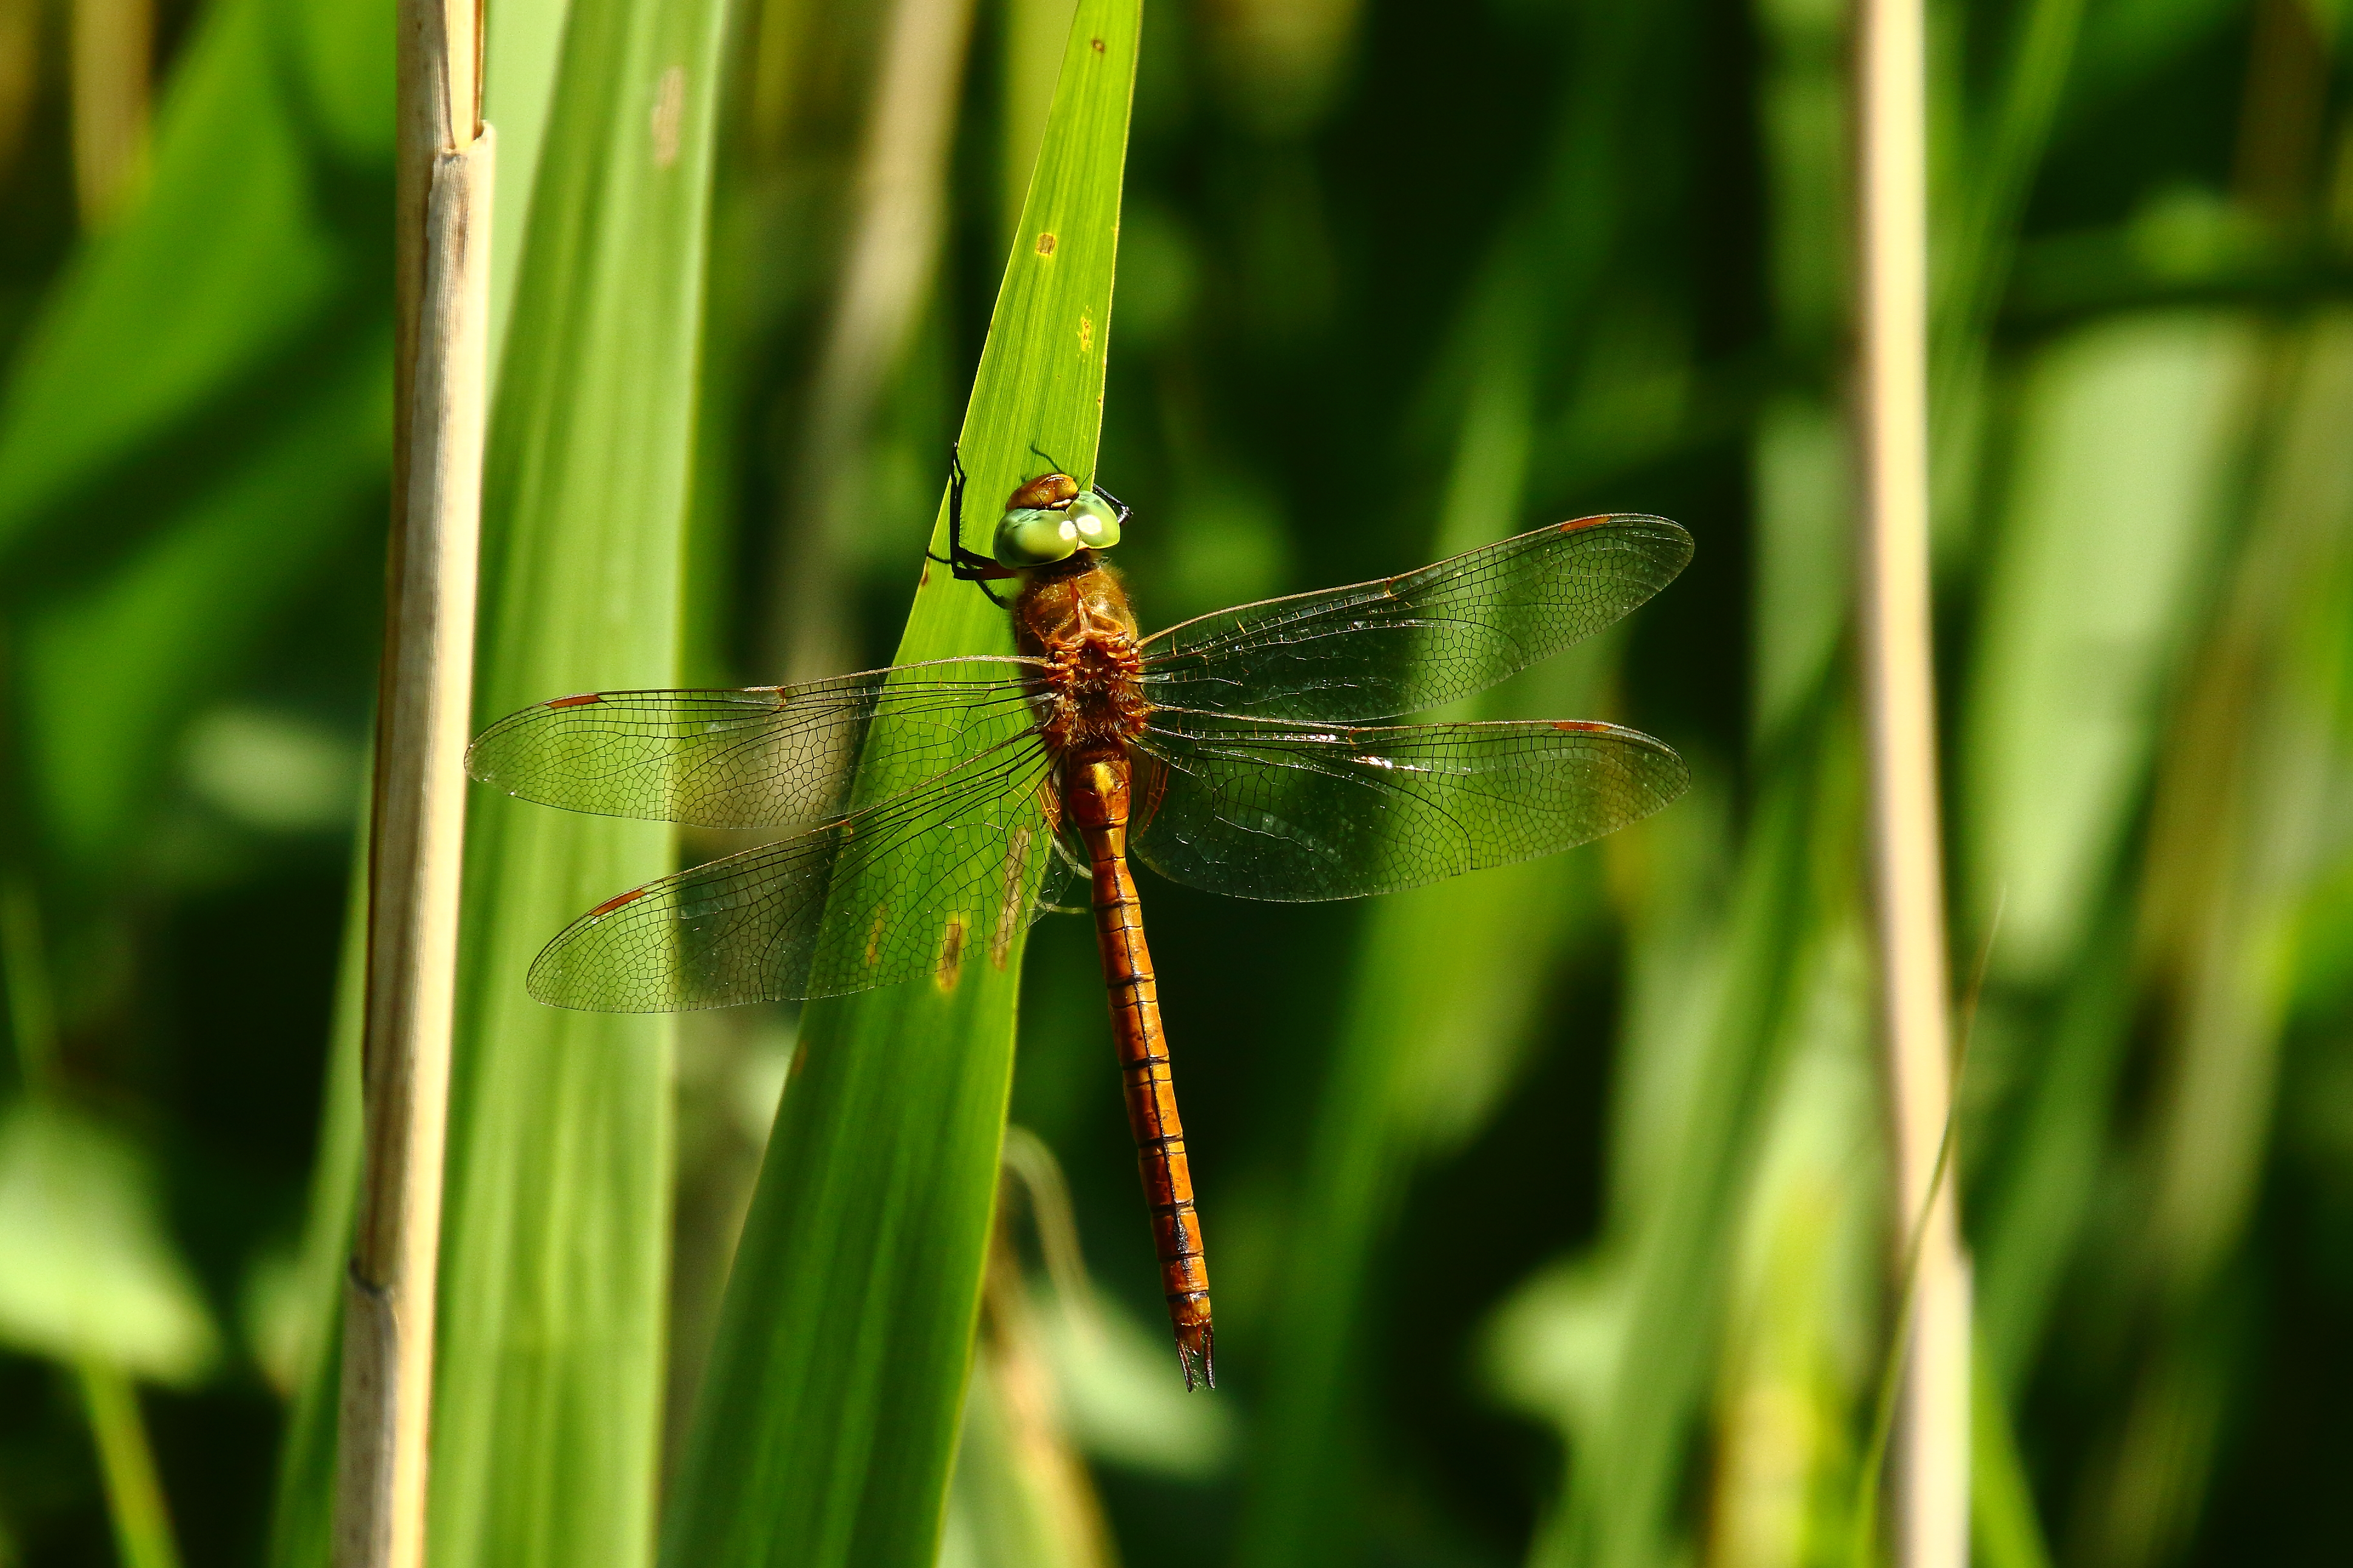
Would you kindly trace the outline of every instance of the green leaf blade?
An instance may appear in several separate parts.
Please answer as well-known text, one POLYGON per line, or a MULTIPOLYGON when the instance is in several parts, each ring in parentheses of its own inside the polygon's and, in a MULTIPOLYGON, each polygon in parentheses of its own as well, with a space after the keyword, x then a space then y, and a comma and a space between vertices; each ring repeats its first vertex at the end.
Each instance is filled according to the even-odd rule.
MULTIPOLYGON (((666 1019, 566 1013, 531 1001, 524 978, 540 946, 582 910, 671 868, 668 827, 563 813, 479 790, 470 804, 438 1352, 429 1553, 439 1568, 641 1564, 652 1556, 659 1446, 670 1170, 670 1026, 666 1019)), ((717 1, 617 0, 575 9, 566 25, 527 222, 486 459, 477 720, 485 722, 537 700, 589 688, 675 684, 723 11, 717 1)))
MULTIPOLYGON (((1023 931, 973 947, 952 975, 811 1005, 737 1260, 665 1541, 665 1561, 679 1564, 846 1564, 929 1568, 937 1548, 975 1325, 1010 1077, 1023 931)), ((1083 479, 1091 475, 1100 423, 1125 139, 1141 18, 1138 0, 1083 0, 1075 16, 1040 154, 969 404, 959 450, 971 475, 967 543, 1022 479, 1046 468, 1033 447, 1083 479)), ((935 567, 925 572, 897 655, 899 662, 1010 650, 1008 618, 975 587, 935 567)), ((945 503, 932 531, 934 553, 948 552, 945 503)), ((902 781, 867 776, 859 785, 867 799, 902 781)))

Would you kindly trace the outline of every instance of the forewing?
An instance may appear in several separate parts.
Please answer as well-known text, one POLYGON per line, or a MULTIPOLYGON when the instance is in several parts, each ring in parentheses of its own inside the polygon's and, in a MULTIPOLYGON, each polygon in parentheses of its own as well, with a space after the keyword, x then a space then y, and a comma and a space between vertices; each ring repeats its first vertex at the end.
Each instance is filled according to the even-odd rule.
POLYGON ((586 813, 722 827, 798 827, 842 812, 860 766, 912 781, 946 773, 1006 720, 1025 717, 1026 686, 1034 660, 972 658, 902 666, 782 688, 590 693, 536 704, 501 720, 475 741, 467 756, 471 776, 524 799, 586 813))
POLYGON ((1155 705, 1273 718, 1347 721, 1416 712, 1474 693, 1608 626, 1647 600, 1678 574, 1692 555, 1692 539, 1679 525, 1662 518, 1627 514, 1587 518, 1526 533, 1397 577, 1240 606, 1180 624, 1145 641, 1146 694, 1155 705))
POLYGON ((930 975, 949 985, 965 965, 1006 964, 1014 938, 1028 923, 1051 850, 1041 788, 1050 773, 1046 752, 1032 735, 991 748, 942 777, 794 837, 694 868, 624 895, 572 924, 543 949, 530 971, 529 994, 545 1004, 596 1011, 660 1012, 841 994, 930 975))
POLYGON ((1683 792, 1689 780, 1681 758, 1661 741, 1609 724, 1557 721, 1321 727, 1212 715, 1160 713, 1138 745, 1146 757, 1143 824, 1131 834, 1134 857, 1173 880, 1227 895, 1271 900, 1340 900, 1419 886, 1478 868, 1550 855, 1603 836, 1661 809, 1683 792))

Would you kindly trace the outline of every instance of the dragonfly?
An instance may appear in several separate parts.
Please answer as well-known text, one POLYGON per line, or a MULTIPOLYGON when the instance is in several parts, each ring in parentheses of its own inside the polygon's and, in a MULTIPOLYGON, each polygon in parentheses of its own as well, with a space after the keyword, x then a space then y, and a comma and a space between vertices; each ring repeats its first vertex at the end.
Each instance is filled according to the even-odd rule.
POLYGON ((1200 889, 1259 900, 1334 900, 1403 889, 1583 845, 1662 809, 1687 787, 1685 764, 1664 742, 1609 722, 1567 720, 1395 723, 1472 695, 1614 623, 1671 583, 1692 556, 1691 536, 1662 517, 1611 513, 1541 528, 1398 576, 1231 607, 1142 636, 1121 576, 1103 558, 1133 517, 1129 507, 1054 467, 1009 494, 987 555, 963 544, 965 473, 952 463, 949 568, 1009 610, 1016 653, 921 662, 797 684, 734 689, 601 691, 558 697, 499 720, 469 750, 471 776, 516 796, 575 811, 724 828, 786 829, 785 837, 620 893, 556 934, 528 971, 529 994, 557 1007, 648 1013, 833 996, 925 978, 951 988, 969 963, 1006 963, 1014 939, 1072 882, 1085 882, 1170 1321, 1187 1387, 1215 1384, 1214 1335, 1203 1239, 1134 865, 1200 889))

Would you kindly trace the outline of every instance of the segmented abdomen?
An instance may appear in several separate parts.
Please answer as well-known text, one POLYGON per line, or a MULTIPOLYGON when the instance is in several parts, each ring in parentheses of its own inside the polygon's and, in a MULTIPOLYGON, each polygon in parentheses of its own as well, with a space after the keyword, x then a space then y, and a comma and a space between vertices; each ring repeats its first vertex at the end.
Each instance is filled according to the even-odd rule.
POLYGON ((1125 856, 1129 772, 1124 757, 1072 762, 1066 773, 1065 806, 1084 836, 1092 870, 1092 907, 1130 1120, 1153 1223, 1170 1319, 1189 1389, 1197 1379, 1214 1387, 1211 1312, 1202 1241, 1152 965, 1135 889, 1125 856))

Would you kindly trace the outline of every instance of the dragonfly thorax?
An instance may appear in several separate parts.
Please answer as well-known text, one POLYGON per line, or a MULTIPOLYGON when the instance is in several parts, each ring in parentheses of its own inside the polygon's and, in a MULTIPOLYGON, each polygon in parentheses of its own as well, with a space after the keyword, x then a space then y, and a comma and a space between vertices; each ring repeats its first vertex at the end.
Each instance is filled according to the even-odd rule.
POLYGON ((1072 561, 1039 571, 1016 599, 1013 607, 1017 644, 1023 654, 1044 661, 1037 700, 1042 732, 1049 745, 1059 752, 1091 751, 1121 746, 1143 730, 1147 713, 1134 616, 1117 575, 1085 552, 1072 561))
POLYGON ((1050 747, 1058 752, 1094 752, 1120 747, 1145 730, 1147 709, 1142 690, 1142 662, 1132 637, 1121 633, 1090 637, 1049 654, 1039 703, 1042 732, 1050 747))

